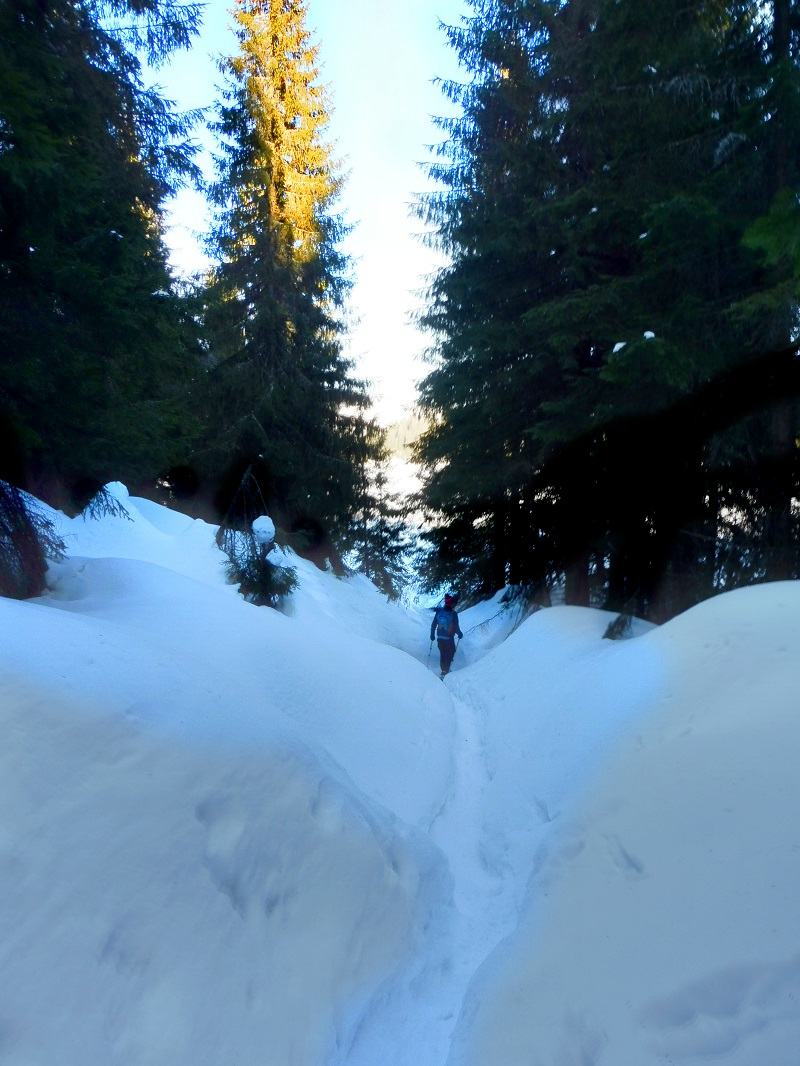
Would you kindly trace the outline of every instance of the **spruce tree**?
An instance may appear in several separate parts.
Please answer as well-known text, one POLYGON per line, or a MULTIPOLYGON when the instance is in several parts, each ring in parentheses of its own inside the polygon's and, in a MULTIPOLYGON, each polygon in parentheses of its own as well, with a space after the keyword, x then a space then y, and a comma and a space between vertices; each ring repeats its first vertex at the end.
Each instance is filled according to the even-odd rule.
MULTIPOLYGON (((730 312, 750 348, 770 364, 772 397, 767 407, 749 418, 739 434, 741 444, 760 459, 753 477, 744 484, 739 476, 730 494, 743 514, 748 514, 752 531, 750 559, 755 559, 761 575, 775 580, 800 577, 800 530, 794 501, 800 494, 800 472, 797 459, 797 440, 800 433, 800 409, 796 384, 797 313, 800 300, 796 251, 798 224, 797 194, 800 187, 800 153, 797 148, 800 119, 800 15, 790 0, 773 0, 752 17, 757 56, 742 87, 744 117, 738 130, 740 186, 756 211, 744 216, 746 246, 757 253, 764 268, 758 282, 745 291, 730 312)), ((757 362, 753 377, 764 376, 757 362)))
MULTIPOLYGON (((716 539, 713 517, 708 514, 704 443, 684 427, 665 422, 661 437, 652 433, 646 423, 726 366, 737 346, 724 312, 726 303, 752 269, 739 246, 740 235, 708 185, 715 168, 726 165, 718 141, 735 117, 736 95, 729 92, 733 75, 723 48, 734 32, 730 21, 721 33, 721 5, 651 2, 612 4, 602 1, 563 6, 551 20, 548 75, 561 103, 559 136, 566 173, 560 192, 543 208, 559 234, 556 255, 570 284, 532 306, 527 315, 566 357, 569 388, 540 411, 530 433, 541 445, 542 483, 555 499, 553 538, 564 547, 568 602, 589 603, 591 576, 610 607, 630 606, 655 618, 681 607, 664 585, 671 567, 691 603, 701 571, 696 545, 716 539)), ((710 592, 713 569, 705 568, 706 592, 710 592)))
POLYGON ((534 464, 524 435, 537 399, 537 380, 558 377, 558 369, 543 351, 540 365, 532 366, 525 317, 534 287, 546 287, 556 281, 550 262, 548 236, 526 210, 528 166, 538 152, 542 177, 559 165, 545 142, 531 136, 537 122, 547 122, 547 99, 539 92, 534 72, 545 39, 527 24, 516 3, 473 2, 474 16, 447 32, 471 80, 444 85, 448 95, 460 106, 460 116, 440 123, 448 136, 431 171, 444 188, 422 200, 421 216, 434 227, 435 240, 451 262, 435 276, 421 324, 433 334, 436 367, 421 385, 421 405, 430 417, 431 427, 421 438, 416 452, 427 471, 422 499, 428 514, 427 539, 437 552, 429 583, 458 580, 464 591, 489 595, 507 582, 526 583, 545 578, 541 557, 531 558, 531 501, 524 503, 534 464), (523 361, 530 372, 522 392, 514 391, 514 372, 523 361))
POLYGON ((218 260, 207 296, 206 322, 211 364, 204 401, 208 424, 197 460, 207 480, 222 487, 218 497, 224 504, 241 471, 259 456, 258 475, 263 495, 280 526, 305 538, 307 547, 323 547, 329 538, 346 548, 363 469, 379 443, 378 429, 365 418, 366 393, 343 354, 343 303, 349 287, 348 264, 339 248, 345 226, 334 210, 341 184, 326 136, 328 117, 326 94, 318 79, 317 48, 305 26, 305 4, 300 0, 239 0, 234 13, 239 51, 222 63, 227 85, 217 127, 222 147, 214 196, 218 214, 212 245, 218 260))
POLYGON ((192 173, 187 121, 144 84, 139 49, 156 59, 188 43, 196 25, 196 9, 157 2, 98 5, 60 0, 5 0, 0 7, 0 416, 4 438, 15 446, 18 461, 4 474, 59 503, 78 480, 101 482, 117 477, 135 483, 155 476, 178 457, 188 418, 180 396, 194 359, 188 325, 167 268, 162 212, 166 197, 192 173))
POLYGON ((434 333, 436 367, 423 384, 422 403, 436 418, 419 451, 428 471, 423 496, 433 520, 434 576, 450 576, 461 553, 467 570, 488 591, 519 573, 530 583, 555 573, 565 577, 567 602, 604 602, 663 618, 734 579, 729 545, 749 522, 751 551, 736 551, 752 579, 765 574, 793 535, 793 407, 747 418, 741 403, 749 379, 753 398, 767 394, 756 375, 779 365, 782 386, 793 388, 789 323, 796 307, 792 278, 780 273, 777 224, 754 224, 777 192, 776 212, 787 210, 778 190, 796 187, 792 150, 794 57, 788 4, 767 10, 713 0, 689 5, 671 0, 569 0, 560 3, 475 0, 473 18, 449 33, 470 77, 466 85, 450 87, 465 113, 445 126, 444 162, 432 168, 446 188, 425 205, 451 261, 435 278, 425 323, 434 333), (772 283, 756 253, 760 249, 775 267, 772 283))

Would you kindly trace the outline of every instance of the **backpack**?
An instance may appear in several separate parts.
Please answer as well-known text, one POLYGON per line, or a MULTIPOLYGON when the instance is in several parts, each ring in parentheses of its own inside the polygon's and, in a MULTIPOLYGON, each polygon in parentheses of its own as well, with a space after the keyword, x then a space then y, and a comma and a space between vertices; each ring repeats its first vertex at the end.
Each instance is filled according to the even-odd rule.
POLYGON ((450 639, 454 637, 456 626, 456 616, 450 609, 441 609, 437 612, 436 621, 437 619, 436 634, 437 640, 450 639))

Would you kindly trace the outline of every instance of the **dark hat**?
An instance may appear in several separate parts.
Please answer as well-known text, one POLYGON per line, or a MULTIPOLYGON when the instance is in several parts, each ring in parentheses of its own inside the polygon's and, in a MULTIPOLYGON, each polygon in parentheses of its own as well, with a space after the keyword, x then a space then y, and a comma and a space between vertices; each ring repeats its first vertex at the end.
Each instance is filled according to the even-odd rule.
POLYGON ((453 595, 449 593, 445 595, 444 600, 445 606, 449 606, 455 604, 455 599, 453 595))

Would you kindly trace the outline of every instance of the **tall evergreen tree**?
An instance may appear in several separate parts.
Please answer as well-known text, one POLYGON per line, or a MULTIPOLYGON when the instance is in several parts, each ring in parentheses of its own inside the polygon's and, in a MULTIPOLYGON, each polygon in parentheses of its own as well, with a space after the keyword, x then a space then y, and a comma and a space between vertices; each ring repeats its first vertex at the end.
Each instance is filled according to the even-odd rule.
POLYGON ((114 476, 135 482, 155 476, 176 458, 187 418, 180 401, 180 382, 188 377, 193 358, 181 304, 172 288, 163 239, 162 209, 166 198, 192 171, 187 125, 156 92, 145 87, 139 55, 142 50, 155 60, 188 43, 196 27, 197 9, 159 0, 100 4, 54 0, 4 0, 0 7, 0 421, 6 454, 15 453, 16 461, 0 473, 56 501, 79 479, 103 482, 114 476))
POLYGON ((456 579, 472 593, 489 594, 509 581, 524 582, 545 577, 539 561, 530 559, 531 509, 523 502, 532 472, 532 458, 524 438, 538 377, 548 378, 557 369, 543 361, 539 368, 532 367, 524 315, 530 304, 532 289, 554 281, 548 238, 526 212, 528 157, 541 144, 532 135, 536 122, 547 122, 548 99, 539 92, 535 74, 546 41, 512 3, 481 0, 472 4, 476 15, 447 33, 471 79, 464 84, 448 83, 444 88, 462 114, 441 124, 449 137, 441 148, 441 159, 430 169, 444 188, 422 202, 422 217, 435 228, 436 239, 451 261, 434 279, 422 325, 434 333, 437 367, 422 384, 421 403, 433 423, 416 450, 428 470, 423 499, 429 514, 428 540, 437 548, 432 584, 456 579), (522 394, 511 392, 513 367, 525 361, 532 375, 522 394))
POLYGON ((361 481, 361 470, 379 445, 378 429, 364 418, 367 396, 342 352, 342 305, 348 289, 347 263, 339 247, 345 228, 334 210, 341 184, 326 136, 328 115, 325 91, 318 81, 317 48, 306 29, 304 0, 239 0, 234 15, 240 51, 223 63, 227 87, 218 125, 222 148, 215 199, 219 215, 212 243, 218 260, 209 292, 206 318, 211 357, 208 391, 204 399, 208 413, 207 433, 197 461, 210 481, 223 481, 223 497, 234 488, 239 471, 260 455, 258 474, 265 499, 280 524, 320 541, 328 536, 345 544, 361 481))
POLYGON ((734 484, 732 494, 744 511, 754 495, 763 516, 754 541, 763 575, 774 579, 800 577, 800 530, 793 500, 800 495, 800 471, 797 460, 797 439, 800 432, 800 409, 793 379, 796 373, 797 320, 800 291, 793 244, 798 222, 798 191, 800 187, 800 154, 797 135, 800 130, 800 12, 791 0, 775 0, 760 7, 754 23, 760 63, 743 86, 746 116, 739 129, 742 184, 760 218, 746 217, 745 244, 762 255, 765 266, 759 285, 746 292, 731 312, 750 346, 770 353, 773 365, 772 397, 767 409, 750 418, 743 434, 747 447, 761 457, 757 478, 734 484), (776 364, 773 353, 784 353, 776 364))
POLYGON ((726 305, 752 275, 755 261, 739 248, 741 234, 709 184, 716 169, 726 171, 722 184, 731 182, 718 142, 736 119, 735 71, 725 50, 741 27, 716 3, 609 3, 601 2, 562 6, 551 22, 548 75, 560 101, 561 127, 557 136, 568 174, 560 192, 545 209, 561 235, 556 254, 571 283, 532 306, 527 315, 568 358, 569 389, 539 412, 530 432, 542 444, 543 477, 557 503, 553 535, 564 548, 568 602, 587 603, 592 573, 613 606, 630 605, 653 616, 672 612, 698 595, 693 580, 703 572, 710 593, 713 565, 700 568, 697 545, 715 541, 716 530, 707 509, 706 456, 703 440, 665 419, 659 438, 646 423, 737 358, 737 341, 724 313, 726 305), (671 567, 687 598, 682 605, 666 590, 665 579, 671 567))
MULTIPOLYGON (((785 272, 776 294, 759 260, 741 240, 754 219, 766 210, 774 190, 774 101, 770 99, 776 71, 772 45, 774 21, 751 5, 709 2, 693 5, 601 4, 583 58, 605 102, 600 116, 580 100, 568 109, 576 125, 592 123, 612 150, 601 171, 615 183, 614 195, 607 195, 600 180, 590 180, 588 190, 604 215, 615 201, 634 211, 628 227, 622 217, 613 226, 628 247, 625 269, 616 273, 594 269, 584 293, 558 314, 564 322, 581 318, 592 326, 598 365, 579 384, 569 402, 591 413, 598 430, 584 434, 582 457, 593 475, 573 496, 573 514, 588 503, 603 519, 594 558, 607 564, 611 604, 629 602, 655 617, 665 617, 722 587, 718 558, 746 519, 750 527, 748 551, 739 555, 739 573, 726 568, 725 584, 779 575, 776 567, 791 554, 790 501, 796 479, 787 463, 779 471, 769 455, 775 446, 763 423, 775 424, 778 410, 746 417, 743 391, 758 405, 767 364, 775 374, 774 351, 785 351, 782 385, 791 388, 790 323, 797 297, 787 290, 785 272), (657 334, 651 341, 641 338, 646 329, 657 334), (612 47, 614 41, 628 41, 626 49, 612 47), (657 415, 650 428, 641 420, 657 415), (611 349, 615 337, 625 348, 611 349)), ((608 235, 597 244, 591 232, 584 228, 584 245, 602 251, 608 235)), ((788 429, 783 436, 785 456, 792 434, 788 429)))
POLYGON ((762 544, 750 556, 749 579, 765 574, 779 551, 764 514, 782 512, 783 540, 791 540, 792 465, 755 462, 770 446, 788 456, 795 436, 787 410, 742 421, 741 395, 758 371, 757 354, 790 347, 787 326, 797 302, 785 273, 772 286, 753 248, 766 240, 763 228, 743 247, 742 236, 768 205, 782 167, 789 189, 796 181, 788 140, 775 114, 792 128, 790 91, 780 96, 781 78, 795 79, 791 46, 777 14, 739 3, 632 0, 479 0, 474 18, 450 33, 471 78, 465 86, 451 88, 465 112, 446 127, 445 164, 435 168, 446 188, 426 204, 452 262, 435 279, 425 323, 435 332, 438 365, 423 385, 422 402, 437 418, 419 451, 429 470, 424 497, 437 522, 430 535, 439 552, 435 570, 448 575, 461 553, 484 584, 495 587, 520 572, 530 582, 554 571, 566 576, 567 601, 587 603, 592 585, 610 602, 662 617, 713 591, 721 579, 720 548, 747 515, 762 544))

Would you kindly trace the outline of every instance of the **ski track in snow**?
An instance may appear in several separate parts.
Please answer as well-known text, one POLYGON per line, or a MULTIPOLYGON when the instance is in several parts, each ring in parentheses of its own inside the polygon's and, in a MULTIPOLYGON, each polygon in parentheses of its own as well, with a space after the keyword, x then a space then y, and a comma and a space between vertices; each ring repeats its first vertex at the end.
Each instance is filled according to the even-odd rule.
MULTIPOLYGON (((444 686, 451 698, 454 718, 452 775, 446 784, 443 804, 429 826, 429 837, 447 858, 454 883, 452 929, 440 960, 421 979, 431 981, 429 996, 417 984, 412 998, 392 996, 364 1017, 358 1040, 341 1063, 350 1066, 454 1066, 462 1061, 461 1040, 453 1037, 475 1010, 474 983, 493 951, 517 931, 535 870, 553 863, 552 851, 564 830, 560 817, 562 803, 588 774, 588 763, 605 747, 618 722, 627 718, 652 683, 647 670, 640 677, 629 655, 632 643, 600 641, 603 629, 596 616, 578 614, 591 631, 589 643, 582 632, 575 642, 576 667, 569 683, 552 689, 553 680, 541 666, 548 656, 547 641, 555 638, 543 635, 537 694, 527 692, 532 728, 526 737, 514 731, 516 696, 509 695, 506 683, 487 687, 484 659, 513 631, 513 613, 508 611, 493 633, 486 630, 460 650, 444 686), (599 715, 576 737, 569 726, 577 693, 582 701, 589 679, 599 688, 604 677, 602 662, 613 662, 628 655, 630 692, 626 698, 619 694, 614 711, 599 715)), ((636 865, 619 841, 608 843, 619 865, 636 865)), ((496 608, 481 608, 495 615, 496 608)))
MULTIPOLYGON (((532 848, 522 847, 515 858, 507 840, 497 840, 497 827, 488 823, 485 806, 486 790, 492 779, 484 727, 493 702, 469 680, 468 664, 463 660, 462 670, 454 670, 444 682, 451 695, 455 719, 454 742, 454 772, 446 787, 446 796, 429 829, 430 840, 446 855, 454 881, 453 895, 455 911, 449 941, 438 960, 416 980, 411 997, 392 991, 386 999, 380 999, 363 1020, 354 1043, 334 1066, 444 1066, 450 1059, 452 1035, 473 977, 496 946, 515 929, 533 861, 532 848), (430 982, 430 995, 421 994, 424 983, 430 982)), ((535 824, 550 820, 537 808, 532 819, 535 824)))

